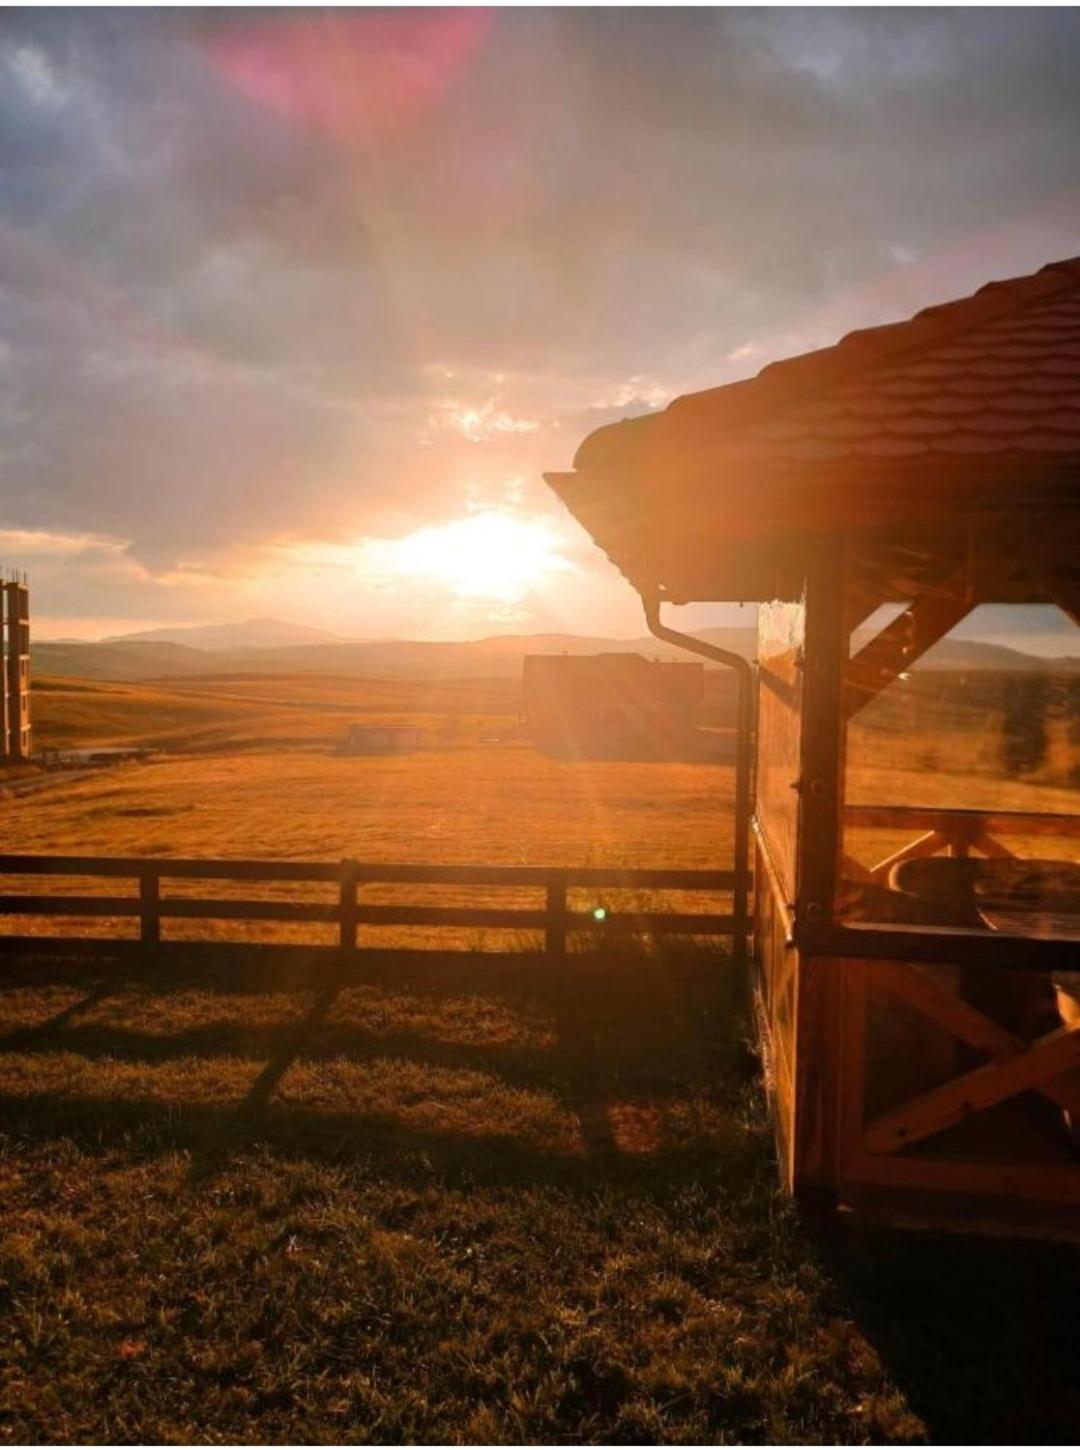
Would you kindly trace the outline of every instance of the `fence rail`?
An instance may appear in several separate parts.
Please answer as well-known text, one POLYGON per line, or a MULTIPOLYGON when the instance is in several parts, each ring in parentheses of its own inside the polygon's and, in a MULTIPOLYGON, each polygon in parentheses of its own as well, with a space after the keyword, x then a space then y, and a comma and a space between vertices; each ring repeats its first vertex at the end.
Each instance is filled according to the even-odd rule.
POLYGON ((128 879, 137 885, 137 895, 122 896, 9 891, 0 895, 0 951, 53 951, 94 954, 143 948, 274 950, 274 944, 223 942, 211 939, 162 942, 162 923, 171 919, 330 924, 338 926, 337 946, 304 946, 304 952, 366 951, 361 928, 368 926, 482 928, 543 933, 545 955, 565 955, 570 934, 586 932, 618 937, 669 934, 734 937, 740 924, 732 913, 623 910, 575 910, 569 906, 569 892, 586 889, 734 893, 739 877, 735 871, 388 864, 353 861, 328 862, 38 855, 1 855, 0 878, 45 877, 128 879), (364 887, 400 884, 500 888, 539 888, 545 892, 543 907, 459 906, 372 903, 362 900, 364 887), (328 883, 337 886, 336 900, 323 902, 167 896, 161 886, 170 880, 223 881, 253 883, 328 883), (4 929, 12 917, 139 918, 139 939, 18 934, 4 929))

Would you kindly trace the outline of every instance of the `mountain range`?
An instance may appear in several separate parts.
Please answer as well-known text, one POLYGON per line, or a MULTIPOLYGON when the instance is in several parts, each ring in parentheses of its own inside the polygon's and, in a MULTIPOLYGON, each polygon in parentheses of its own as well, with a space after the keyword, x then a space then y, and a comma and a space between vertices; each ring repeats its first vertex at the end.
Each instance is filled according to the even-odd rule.
POLYGON ((168 643, 208 650, 267 648, 343 642, 344 637, 329 631, 270 618, 259 618, 235 623, 180 627, 168 627, 107 637, 102 643, 111 644, 146 643, 168 643))
MULTIPOLYGON (((416 679, 510 678, 519 675, 525 654, 587 654, 631 651, 659 661, 695 658, 648 635, 628 640, 566 634, 500 635, 473 641, 345 640, 326 632, 269 620, 253 620, 236 625, 156 630, 91 642, 63 640, 38 642, 32 644, 32 665, 35 673, 117 681, 250 673, 273 674, 317 673, 361 678, 416 679)), ((920 660, 919 668, 1070 672, 1080 671, 1080 656, 1046 658, 987 641, 946 639, 920 660)), ((746 628, 717 628, 700 631, 700 638, 751 658, 756 654, 756 632, 746 628)))

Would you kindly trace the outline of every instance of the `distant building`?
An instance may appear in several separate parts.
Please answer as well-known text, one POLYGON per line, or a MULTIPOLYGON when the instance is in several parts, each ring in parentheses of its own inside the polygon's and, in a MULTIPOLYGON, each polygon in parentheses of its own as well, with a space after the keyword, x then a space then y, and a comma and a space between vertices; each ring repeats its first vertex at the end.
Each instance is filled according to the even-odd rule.
POLYGON ((0 759, 12 761, 29 760, 31 752, 30 702, 30 642, 29 593, 24 576, 0 583, 0 639, 2 643, 2 681, 0 685, 0 759))
POLYGON ((589 656, 528 656, 524 657, 522 719, 537 743, 546 749, 569 754, 628 755, 666 759, 696 752, 700 745, 696 717, 704 697, 704 666, 696 662, 665 663, 650 661, 638 654, 613 652, 589 656))
POLYGON ((418 727, 393 725, 353 724, 348 726, 342 748, 342 753, 354 755, 379 754, 406 754, 422 748, 424 741, 424 731, 418 727))

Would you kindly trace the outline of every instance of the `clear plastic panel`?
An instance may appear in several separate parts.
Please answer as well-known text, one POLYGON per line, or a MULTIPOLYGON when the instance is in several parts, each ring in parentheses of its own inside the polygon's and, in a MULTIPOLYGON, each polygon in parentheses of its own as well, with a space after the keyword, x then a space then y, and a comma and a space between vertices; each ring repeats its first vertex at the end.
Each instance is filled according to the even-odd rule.
POLYGON ((955 927, 1064 938, 1080 937, 1080 627, 1056 605, 987 605, 963 614, 963 602, 939 597, 929 603, 880 611, 858 626, 848 665, 844 825, 836 915, 849 921, 955 927), (927 649, 925 640, 955 615, 955 622, 927 649))
POLYGON ((769 855, 791 902, 795 894, 795 859, 799 797, 796 786, 800 773, 800 745, 805 608, 803 603, 774 602, 760 606, 758 656, 759 668, 757 818, 769 855))

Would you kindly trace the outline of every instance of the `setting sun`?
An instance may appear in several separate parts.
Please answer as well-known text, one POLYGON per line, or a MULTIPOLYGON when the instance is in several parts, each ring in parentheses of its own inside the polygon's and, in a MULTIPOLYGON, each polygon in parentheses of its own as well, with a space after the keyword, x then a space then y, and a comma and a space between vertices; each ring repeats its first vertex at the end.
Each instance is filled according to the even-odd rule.
POLYGON ((517 603, 554 573, 570 571, 573 567, 561 553, 553 530, 544 521, 489 509, 442 525, 426 527, 386 547, 385 565, 393 572, 444 583, 457 598, 490 600, 505 604, 517 603))

